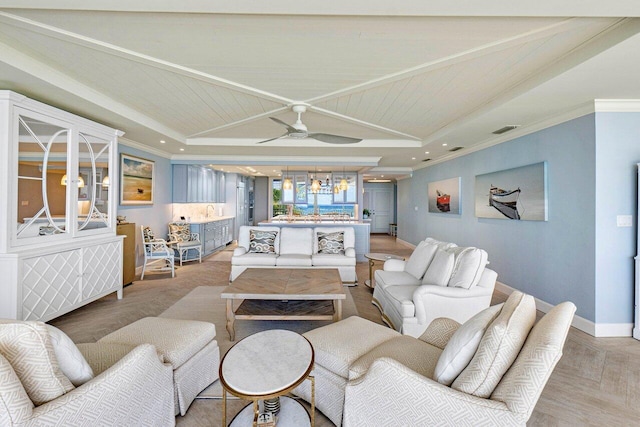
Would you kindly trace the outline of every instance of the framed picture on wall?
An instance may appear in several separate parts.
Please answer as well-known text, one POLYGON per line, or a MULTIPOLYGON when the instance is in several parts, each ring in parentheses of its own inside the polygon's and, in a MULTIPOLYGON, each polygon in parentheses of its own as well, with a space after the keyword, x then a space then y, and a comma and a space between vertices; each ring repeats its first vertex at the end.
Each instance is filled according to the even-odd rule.
POLYGON ((475 189, 475 209, 476 217, 485 218, 520 220, 547 221, 547 176, 546 161, 534 164, 490 173, 476 176, 475 189))
POLYGON ((461 211, 460 196, 460 192, 461 178, 459 177, 433 182, 428 183, 428 208, 430 213, 442 213, 459 215, 461 211))
POLYGON ((120 162, 120 205, 149 205, 153 204, 154 177, 155 162, 121 153, 120 162))

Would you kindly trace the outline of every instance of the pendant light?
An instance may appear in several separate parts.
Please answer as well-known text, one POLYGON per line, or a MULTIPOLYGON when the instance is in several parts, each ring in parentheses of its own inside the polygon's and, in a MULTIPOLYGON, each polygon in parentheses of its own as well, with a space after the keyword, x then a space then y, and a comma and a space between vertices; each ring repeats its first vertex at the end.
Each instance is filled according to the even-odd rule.
POLYGON ((348 182, 346 178, 345 172, 345 168, 343 166, 343 175, 339 186, 341 191, 346 191, 348 188, 348 182))
POLYGON ((110 185, 110 180, 108 175, 105 175, 105 176, 102 181, 102 187, 104 188, 108 188, 110 185))
MULTIPOLYGON (((78 188, 83 188, 85 185, 84 179, 80 176, 78 176, 78 188)), ((64 174, 61 180, 61 185, 66 186, 67 184, 67 176, 68 175, 64 174)))
POLYGON ((290 190, 293 188, 292 181, 289 175, 288 174, 288 165, 286 168, 286 176, 283 182, 283 184, 282 188, 285 190, 290 190))

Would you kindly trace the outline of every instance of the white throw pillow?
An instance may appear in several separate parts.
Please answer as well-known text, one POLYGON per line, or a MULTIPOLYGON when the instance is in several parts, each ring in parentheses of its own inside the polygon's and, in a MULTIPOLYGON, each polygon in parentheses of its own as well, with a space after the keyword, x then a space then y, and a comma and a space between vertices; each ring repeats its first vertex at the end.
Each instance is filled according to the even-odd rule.
POLYGON ((453 248, 448 250, 455 254, 455 262, 454 269, 448 284, 449 287, 459 287, 469 289, 478 284, 487 263, 487 255, 486 251, 473 247, 467 247, 465 248, 453 248))
POLYGON ((0 352, 10 363, 32 402, 38 406, 55 399, 74 389, 73 385, 60 369, 51 342, 48 332, 43 322, 31 321, 0 321, 0 352))
POLYGON ((71 382, 74 386, 78 387, 94 377, 93 371, 77 347, 69 337, 63 332, 57 328, 47 324, 46 326, 57 358, 59 366, 62 372, 71 382))
POLYGON ((407 262, 406 262, 404 271, 414 276, 418 280, 423 277, 434 256, 437 249, 437 246, 429 244, 422 240, 415 249, 407 262))
POLYGON ((454 264, 454 254, 450 252, 440 249, 439 248, 436 252, 434 257, 427 269, 422 282, 423 285, 429 285, 446 286, 450 279, 454 264))
POLYGON ((466 368, 476 352, 481 339, 489 325, 493 322, 500 312, 504 304, 500 304, 487 308, 474 316, 458 328, 446 345, 438 361, 433 375, 433 379, 438 382, 445 385, 450 386, 458 375, 466 368))

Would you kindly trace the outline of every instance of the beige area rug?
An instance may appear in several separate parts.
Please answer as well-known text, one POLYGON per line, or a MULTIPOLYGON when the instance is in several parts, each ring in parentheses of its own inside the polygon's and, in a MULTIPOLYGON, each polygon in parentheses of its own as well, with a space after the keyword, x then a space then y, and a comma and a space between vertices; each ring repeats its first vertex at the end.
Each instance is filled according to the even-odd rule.
MULTIPOLYGON (((274 329, 284 329, 302 333, 330 323, 330 321, 300 321, 296 320, 264 321, 258 321, 236 320, 235 324, 236 336, 236 341, 231 342, 226 328, 226 300, 222 300, 220 295, 225 286, 201 286, 194 289, 162 313, 159 317, 179 319, 207 321, 216 324, 216 339, 220 348, 221 358, 234 343, 245 337, 260 331, 274 329)), ((343 318, 358 315, 357 309, 348 287, 344 287, 347 296, 343 304, 343 318)), ((197 398, 222 398, 222 392, 218 380, 201 393, 197 398)))

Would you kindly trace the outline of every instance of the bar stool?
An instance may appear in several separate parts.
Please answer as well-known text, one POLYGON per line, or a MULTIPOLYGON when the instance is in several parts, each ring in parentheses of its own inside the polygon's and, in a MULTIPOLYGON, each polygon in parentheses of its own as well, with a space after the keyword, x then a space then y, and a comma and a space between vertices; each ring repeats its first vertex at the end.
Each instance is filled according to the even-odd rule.
POLYGON ((389 226, 389 233, 387 233, 391 236, 397 236, 397 224, 395 223, 390 223, 389 226))

